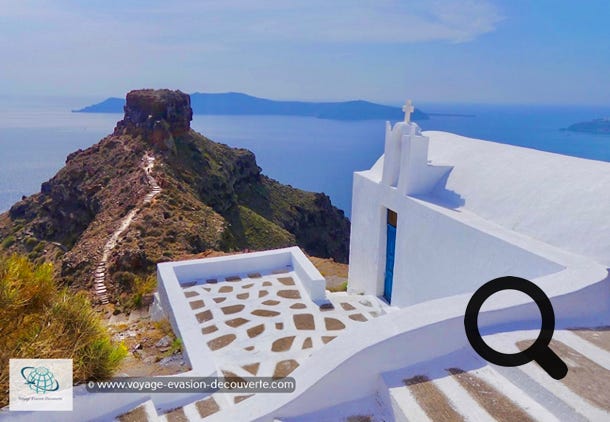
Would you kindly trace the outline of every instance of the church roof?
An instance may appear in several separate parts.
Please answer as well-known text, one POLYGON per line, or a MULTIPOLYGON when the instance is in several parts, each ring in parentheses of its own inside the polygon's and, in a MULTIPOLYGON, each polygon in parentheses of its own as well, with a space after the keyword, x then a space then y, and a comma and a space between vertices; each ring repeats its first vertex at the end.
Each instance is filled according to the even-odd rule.
POLYGON ((432 164, 447 164, 454 167, 447 177, 439 182, 431 194, 431 199, 451 208, 464 208, 487 220, 568 251, 589 257, 610 268, 610 167, 610 163, 572 157, 525 148, 474 139, 444 132, 428 131, 423 133, 430 138, 429 158, 432 164))

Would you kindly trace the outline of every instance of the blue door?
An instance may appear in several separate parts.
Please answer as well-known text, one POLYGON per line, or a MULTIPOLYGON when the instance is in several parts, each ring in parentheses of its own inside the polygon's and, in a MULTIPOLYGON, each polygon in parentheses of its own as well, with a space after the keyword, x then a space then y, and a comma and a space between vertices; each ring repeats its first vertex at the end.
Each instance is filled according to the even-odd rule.
POLYGON ((388 301, 386 302, 391 303, 392 288, 393 282, 393 275, 395 255, 396 227, 389 222, 388 221, 387 228, 386 258, 385 276, 384 285, 384 292, 383 296, 388 301))

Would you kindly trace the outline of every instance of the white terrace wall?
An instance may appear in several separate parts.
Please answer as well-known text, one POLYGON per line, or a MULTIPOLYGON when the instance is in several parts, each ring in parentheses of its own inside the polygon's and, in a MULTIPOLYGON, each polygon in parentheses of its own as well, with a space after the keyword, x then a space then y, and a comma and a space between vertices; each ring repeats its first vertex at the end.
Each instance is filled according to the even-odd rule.
POLYGON ((325 281, 323 277, 298 247, 279 249, 242 254, 177 262, 162 263, 157 266, 161 269, 158 277, 162 278, 166 271, 173 271, 180 285, 191 283, 204 283, 208 279, 214 278, 220 280, 228 276, 239 275, 245 275, 249 273, 270 271, 283 268, 290 271, 295 271, 299 276, 312 300, 317 301, 325 299, 325 281))

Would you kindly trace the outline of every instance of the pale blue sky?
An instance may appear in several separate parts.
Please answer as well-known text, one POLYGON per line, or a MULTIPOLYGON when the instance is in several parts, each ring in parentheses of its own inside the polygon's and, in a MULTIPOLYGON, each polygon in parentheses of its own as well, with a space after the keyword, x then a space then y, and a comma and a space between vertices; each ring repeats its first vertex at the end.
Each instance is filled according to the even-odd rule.
POLYGON ((610 2, 603 0, 572 1, 552 0, 313 0, 299 1, 277 0, 168 1, 60 0, 0 0, 0 95, 38 95, 123 96, 131 88, 164 87, 203 92, 239 91, 267 98, 333 100, 362 98, 385 103, 401 103, 406 96, 420 102, 472 102, 562 104, 610 104, 610 2))

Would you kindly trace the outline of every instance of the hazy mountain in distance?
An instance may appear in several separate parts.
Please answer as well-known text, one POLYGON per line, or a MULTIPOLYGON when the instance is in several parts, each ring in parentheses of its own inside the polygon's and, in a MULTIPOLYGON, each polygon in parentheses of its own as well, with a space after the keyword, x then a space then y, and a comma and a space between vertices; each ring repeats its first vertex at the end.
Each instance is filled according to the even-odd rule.
MULTIPOLYGON (((401 108, 378 104, 361 100, 337 102, 278 101, 255 97, 241 93, 234 93, 197 93, 191 94, 191 104, 194 114, 211 115, 268 115, 307 116, 325 119, 344 120, 369 120, 373 119, 398 121, 403 119, 404 115, 401 108)), ((103 113, 122 113, 126 101, 121 98, 109 98, 101 102, 72 111, 76 112, 103 113)), ((429 116, 416 108, 412 115, 412 120, 425 120, 429 116)))

